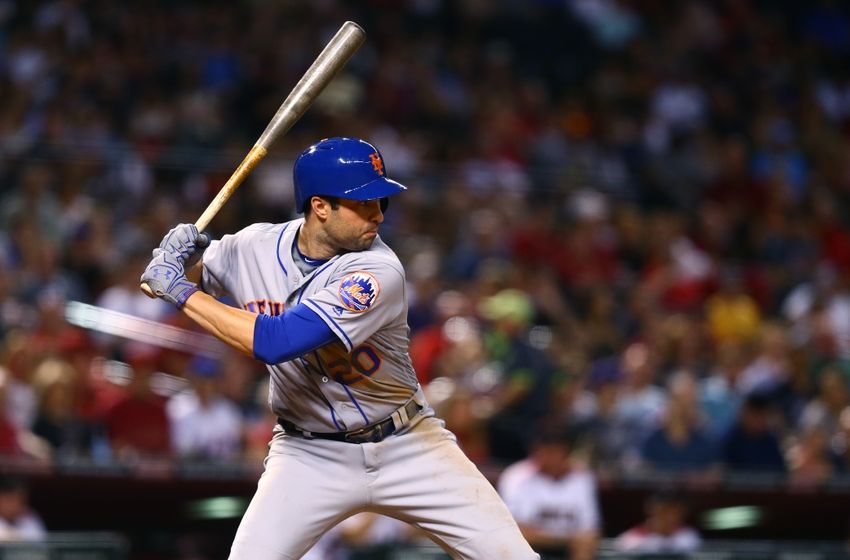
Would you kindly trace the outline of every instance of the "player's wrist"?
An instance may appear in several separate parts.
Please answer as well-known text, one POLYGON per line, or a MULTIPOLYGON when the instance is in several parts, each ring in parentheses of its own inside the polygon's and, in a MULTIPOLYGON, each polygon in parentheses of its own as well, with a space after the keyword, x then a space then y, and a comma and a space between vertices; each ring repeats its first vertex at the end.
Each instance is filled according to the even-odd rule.
POLYGON ((200 291, 199 287, 195 284, 186 280, 180 287, 175 295, 173 304, 179 309, 182 309, 186 304, 191 296, 200 291))

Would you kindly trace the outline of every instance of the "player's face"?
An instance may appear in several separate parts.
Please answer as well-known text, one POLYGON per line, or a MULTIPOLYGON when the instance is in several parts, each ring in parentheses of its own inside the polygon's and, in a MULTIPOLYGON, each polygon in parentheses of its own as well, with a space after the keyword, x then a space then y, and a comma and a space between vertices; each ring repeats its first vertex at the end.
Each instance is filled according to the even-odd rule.
POLYGON ((347 251, 359 251, 369 249, 377 236, 379 226, 384 219, 379 200, 360 201, 340 199, 337 209, 333 210, 325 225, 325 232, 336 246, 347 251))

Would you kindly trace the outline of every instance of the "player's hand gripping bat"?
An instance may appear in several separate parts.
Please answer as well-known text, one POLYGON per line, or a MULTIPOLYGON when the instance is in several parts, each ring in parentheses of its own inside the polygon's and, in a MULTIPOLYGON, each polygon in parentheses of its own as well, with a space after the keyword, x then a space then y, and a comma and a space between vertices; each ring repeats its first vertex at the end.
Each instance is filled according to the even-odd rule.
MULTIPOLYGON (((255 144, 216 196, 210 203, 195 223, 198 231, 203 231, 251 171, 265 156, 272 143, 290 129, 306 111, 339 70, 343 67, 365 40, 365 33, 361 27, 354 22, 346 21, 321 52, 284 101, 255 144)), ((157 297, 146 283, 142 283, 140 287, 151 298, 157 297)))

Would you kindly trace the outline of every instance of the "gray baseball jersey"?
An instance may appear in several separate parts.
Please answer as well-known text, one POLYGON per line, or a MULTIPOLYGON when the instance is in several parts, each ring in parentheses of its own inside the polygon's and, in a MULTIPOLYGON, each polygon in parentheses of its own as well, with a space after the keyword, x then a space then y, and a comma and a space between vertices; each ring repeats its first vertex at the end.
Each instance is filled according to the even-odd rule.
POLYGON ((269 404, 276 414, 311 432, 333 432, 353 430, 383 420, 408 401, 419 386, 408 355, 409 333, 404 269, 393 251, 377 237, 370 249, 336 256, 304 275, 293 258, 293 247, 303 218, 281 224, 254 224, 237 233, 212 242, 204 254, 202 283, 205 291, 214 296, 231 295, 240 307, 253 312, 279 316, 286 309, 302 303, 318 314, 340 339, 294 360, 268 367, 271 374, 269 404))

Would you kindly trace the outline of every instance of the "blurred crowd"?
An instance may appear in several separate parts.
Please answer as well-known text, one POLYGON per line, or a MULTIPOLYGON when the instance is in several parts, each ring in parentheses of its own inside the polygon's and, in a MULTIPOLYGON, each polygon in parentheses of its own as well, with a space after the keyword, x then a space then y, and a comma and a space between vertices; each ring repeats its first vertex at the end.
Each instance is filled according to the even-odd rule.
POLYGON ((529 457, 536 434, 553 425, 574 429, 573 458, 600 476, 669 471, 708 479, 726 473, 771 473, 814 484, 850 470, 850 73, 850 10, 840 1, 693 0, 371 1, 361 2, 177 2, 117 3, 100 0, 55 0, 36 3, 0 0, 0 409, 0 453, 52 460, 82 457, 105 461, 149 457, 234 460, 262 458, 273 420, 265 409, 265 369, 236 355, 210 358, 100 334, 66 322, 66 304, 76 300, 191 330, 184 317, 139 293, 137 282, 151 249, 174 223, 194 221, 252 145, 284 97, 342 21, 352 19, 364 26, 369 39, 306 115, 276 146, 210 226, 216 237, 256 222, 292 218, 291 161, 304 147, 323 137, 343 134, 367 138, 383 150, 389 174, 412 188, 392 203, 381 233, 407 265, 412 356, 422 384, 468 454, 480 465, 501 468, 529 457))

